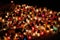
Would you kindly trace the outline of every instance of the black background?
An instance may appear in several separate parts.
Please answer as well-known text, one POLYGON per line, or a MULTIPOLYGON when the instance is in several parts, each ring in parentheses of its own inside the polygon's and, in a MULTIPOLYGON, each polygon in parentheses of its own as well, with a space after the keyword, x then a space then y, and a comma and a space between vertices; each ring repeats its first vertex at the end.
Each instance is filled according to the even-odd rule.
MULTIPOLYGON (((37 5, 39 7, 46 7, 53 10, 58 11, 60 11, 60 1, 58 0, 13 0, 15 3, 20 4, 26 4, 33 5, 37 5)), ((0 6, 3 5, 10 3, 11 0, 1 0, 0 2, 0 6)))

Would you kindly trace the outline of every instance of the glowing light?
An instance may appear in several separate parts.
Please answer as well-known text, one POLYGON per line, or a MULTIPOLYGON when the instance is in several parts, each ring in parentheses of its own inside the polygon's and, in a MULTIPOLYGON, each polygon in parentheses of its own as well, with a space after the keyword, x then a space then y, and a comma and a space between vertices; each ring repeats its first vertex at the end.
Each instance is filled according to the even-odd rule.
POLYGON ((52 11, 50 11, 50 14, 52 14, 52 11))
POLYGON ((50 31, 53 31, 53 29, 50 29, 50 31))
POLYGON ((30 33, 31 33, 31 30, 27 31, 30 33))
POLYGON ((0 17, 0 20, 2 20, 2 17, 0 17))
POLYGON ((26 35, 26 32, 22 33, 25 35, 26 35))
POLYGON ((13 1, 10 2, 13 3, 13 1))
POLYGON ((32 14, 32 12, 29 12, 29 14, 32 14))
POLYGON ((37 20, 37 17, 34 17, 35 20, 37 20))
POLYGON ((45 30, 45 27, 41 26, 40 28, 44 30, 45 30))
POLYGON ((6 30, 6 28, 2 29, 5 30, 6 30))
POLYGON ((18 21, 18 17, 16 17, 16 21, 18 21))
POLYGON ((30 15, 27 16, 30 18, 30 15))
POLYGON ((18 20, 21 20, 21 17, 18 17, 18 20))
POLYGON ((50 25, 47 25, 48 28, 50 28, 50 25))
POLYGON ((2 22, 5 22, 4 18, 3 20, 2 18, 2 22))
POLYGON ((20 9, 17 9, 17 11, 20 11, 20 9))
POLYGON ((40 27, 36 25, 35 25, 36 28, 40 27))
POLYGON ((44 8, 43 11, 47 11, 47 8, 44 8))
POLYGON ((60 21, 60 17, 58 17, 58 21, 60 21))
POLYGON ((31 39, 33 37, 29 36, 28 35, 28 39, 31 39))
POLYGON ((25 31, 28 32, 28 30, 25 31))
POLYGON ((36 13, 37 12, 40 10, 36 9, 36 13))
POLYGON ((57 31, 58 30, 57 27, 53 27, 53 30, 57 31))
POLYGON ((10 37, 7 38, 10 39, 10 37))
POLYGON ((40 35, 40 33, 37 33, 38 38, 40 35))
POLYGON ((34 30, 34 27, 32 27, 32 30, 34 30))
POLYGON ((8 18, 8 16, 4 16, 7 18, 8 18))
POLYGON ((16 37, 19 35, 15 34, 15 38, 16 37))
POLYGON ((26 18, 27 23, 29 23, 31 22, 27 19, 26 18))
POLYGON ((34 33, 37 34, 37 31, 34 33))
POLYGON ((33 18, 30 18, 30 20, 33 20, 33 18))
POLYGON ((39 33, 42 35, 44 35, 44 32, 39 33))
POLYGON ((9 13, 7 11, 7 16, 9 16, 9 13))
POLYGON ((40 19, 42 18, 38 18, 38 21, 42 20, 40 19))
POLYGON ((47 30, 45 31, 48 33, 51 31, 47 30))
POLYGON ((33 32, 32 36, 36 36, 35 32, 34 34, 33 32))
POLYGON ((16 29, 16 26, 14 26, 13 29, 16 29))

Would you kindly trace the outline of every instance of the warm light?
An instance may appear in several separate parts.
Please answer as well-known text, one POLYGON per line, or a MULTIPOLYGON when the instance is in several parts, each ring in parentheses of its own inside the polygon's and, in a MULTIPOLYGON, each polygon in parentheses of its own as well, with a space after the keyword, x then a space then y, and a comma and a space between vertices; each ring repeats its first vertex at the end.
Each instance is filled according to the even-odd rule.
POLYGON ((50 31, 53 31, 53 29, 50 29, 50 31))
POLYGON ((36 9, 36 13, 37 12, 40 10, 36 9))
POLYGON ((30 15, 27 16, 30 18, 30 15))
POLYGON ((42 35, 44 35, 44 32, 39 33, 42 35))
POLYGON ((7 38, 10 39, 10 37, 7 38))
POLYGON ((40 33, 37 33, 38 38, 40 35, 40 33))
POLYGON ((5 17, 8 18, 7 14, 5 17))
POLYGON ((2 17, 0 17, 0 20, 2 20, 2 17))
POLYGON ((21 17, 18 17, 18 20, 21 20, 21 17))
POLYGON ((20 9, 17 9, 17 11, 20 11, 20 9))
POLYGON ((27 19, 26 18, 27 23, 29 23, 31 22, 27 19))
POLYGON ((33 37, 29 36, 28 39, 31 39, 33 37))
POLYGON ((60 21, 60 17, 58 17, 58 21, 60 21))
POLYGON ((16 26, 14 26, 13 29, 16 29, 16 26))
POLYGON ((5 30, 6 30, 6 28, 2 29, 5 30))
POLYGON ((32 12, 29 12, 29 14, 32 14, 32 12))
POLYGON ((37 20, 37 17, 34 17, 35 20, 37 20))
POLYGON ((45 31, 48 33, 51 31, 47 30, 45 31))
POLYGON ((52 14, 52 11, 50 11, 50 14, 52 14))
POLYGON ((16 37, 19 35, 15 34, 15 38, 16 37))
POLYGON ((43 11, 47 11, 46 7, 45 9, 44 7, 43 11))
POLYGON ((32 27, 32 30, 34 30, 34 27, 32 27))
POLYGON ((26 35, 26 32, 22 33, 25 35, 26 35))
POLYGON ((7 11, 7 16, 9 16, 9 13, 7 11))
POLYGON ((36 36, 36 34, 34 32, 32 36, 36 36))
POLYGON ((13 3, 13 1, 10 2, 13 3))
POLYGON ((36 28, 40 27, 36 25, 35 25, 36 28))
POLYGON ((18 17, 16 17, 16 21, 18 21, 18 17))
POLYGON ((28 32, 28 30, 25 31, 28 32))
POLYGON ((39 16, 38 21, 39 21, 43 18, 41 18, 39 16))
POLYGON ((3 20, 2 18, 2 22, 5 22, 4 18, 3 20))
POLYGON ((31 33, 31 30, 27 31, 30 33, 31 33))

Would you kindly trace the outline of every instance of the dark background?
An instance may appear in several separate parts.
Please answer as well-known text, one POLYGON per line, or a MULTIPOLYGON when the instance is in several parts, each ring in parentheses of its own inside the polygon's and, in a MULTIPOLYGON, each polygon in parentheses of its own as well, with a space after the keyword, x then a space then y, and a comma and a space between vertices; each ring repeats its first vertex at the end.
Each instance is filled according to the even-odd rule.
MULTIPOLYGON (((60 1, 58 0, 12 0, 15 2, 13 3, 22 4, 26 4, 33 5, 37 5, 39 7, 48 7, 46 8, 51 9, 56 11, 60 11, 60 1)), ((9 4, 11 0, 1 0, 0 3, 0 7, 2 5, 9 4)))
MULTIPOLYGON (((37 5, 39 7, 47 7, 49 9, 56 11, 60 11, 60 1, 58 0, 12 0, 15 2, 13 3, 19 4, 23 4, 34 5, 34 6, 37 5)), ((0 8, 5 5, 9 4, 11 0, 0 0, 0 8)), ((53 36, 53 37, 48 38, 48 40, 60 40, 60 33, 58 33, 58 34, 53 36)))

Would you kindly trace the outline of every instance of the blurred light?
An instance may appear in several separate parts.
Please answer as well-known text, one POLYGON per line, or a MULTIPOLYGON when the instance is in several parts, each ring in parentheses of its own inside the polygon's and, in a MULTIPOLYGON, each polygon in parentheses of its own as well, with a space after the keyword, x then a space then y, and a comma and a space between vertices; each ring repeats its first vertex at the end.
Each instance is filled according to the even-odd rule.
POLYGON ((3 20, 2 18, 2 22, 5 22, 4 18, 3 20))
POLYGON ((53 30, 57 31, 59 29, 57 27, 53 27, 53 30))
POLYGON ((5 17, 8 18, 7 14, 5 17))
POLYGON ((15 34, 15 38, 16 37, 19 35, 15 34))
POLYGON ((34 17, 35 20, 37 20, 37 17, 34 17))
POLYGON ((50 11, 50 14, 52 14, 52 11, 50 11))
POLYGON ((31 30, 27 31, 30 33, 31 33, 31 30))
POLYGON ((36 34, 34 32, 32 36, 36 36, 36 34))
POLYGON ((51 31, 47 30, 45 31, 48 33, 51 31))
POLYGON ((9 16, 9 13, 7 11, 7 16, 9 16))
POLYGON ((27 40, 26 36, 24 39, 25 40, 27 40))
POLYGON ((28 39, 31 39, 33 37, 29 36, 28 35, 28 39))
POLYGON ((41 35, 44 35, 44 32, 40 32, 41 35))
POLYGON ((12 27, 15 29, 16 29, 16 26, 12 27))
POLYGON ((32 30, 34 30, 34 27, 32 27, 32 30))
POLYGON ((25 35, 26 35, 26 32, 22 33, 25 35))
POLYGON ((58 17, 58 21, 60 21, 60 17, 58 17))
POLYGON ((3 28, 3 30, 6 30, 6 28, 3 28))
POLYGON ((38 38, 40 35, 40 33, 37 33, 38 38))
POLYGON ((28 32, 28 30, 25 31, 28 32))
POLYGON ((2 20, 2 17, 0 17, 0 20, 2 20))
POLYGON ((10 2, 13 3, 13 1, 10 2))
POLYGON ((36 13, 37 12, 40 10, 36 9, 36 13))
POLYGON ((7 38, 10 39, 10 37, 7 38))
POLYGON ((53 29, 50 29, 50 31, 53 31, 53 29))

